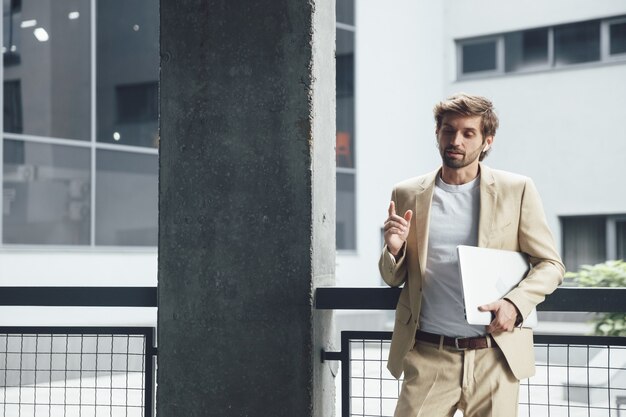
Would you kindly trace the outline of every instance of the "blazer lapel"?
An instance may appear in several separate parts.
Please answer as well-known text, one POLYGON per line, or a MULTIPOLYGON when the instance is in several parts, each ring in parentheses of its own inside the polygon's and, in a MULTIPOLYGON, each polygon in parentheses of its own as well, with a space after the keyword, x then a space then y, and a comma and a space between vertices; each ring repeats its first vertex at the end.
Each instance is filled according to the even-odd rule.
POLYGON ((497 202, 497 194, 494 177, 490 169, 484 165, 480 164, 481 177, 480 182, 480 211, 479 218, 478 241, 478 247, 488 247, 493 227, 494 214, 497 202))
POLYGON ((424 276, 427 257, 429 224, 431 203, 434 190, 435 180, 440 170, 437 170, 427 175, 418 186, 417 191, 415 207, 415 222, 419 265, 422 278, 424 276))

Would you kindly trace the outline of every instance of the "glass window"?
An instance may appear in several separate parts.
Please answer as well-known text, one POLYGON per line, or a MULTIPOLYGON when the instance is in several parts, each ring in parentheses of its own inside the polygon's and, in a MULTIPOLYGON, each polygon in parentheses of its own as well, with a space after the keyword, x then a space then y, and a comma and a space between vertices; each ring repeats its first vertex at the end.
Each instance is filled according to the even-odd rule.
POLYGON ((462 45, 462 72, 465 74, 484 71, 492 71, 497 69, 497 41, 492 39, 487 41, 473 42, 462 45))
POLYGON ((356 227, 355 214, 356 210, 355 197, 355 176, 352 174, 337 173, 337 185, 336 240, 337 249, 348 250, 356 250, 356 227))
POLYGON ((20 80, 12 80, 10 81, 4 81, 4 109, 3 107, 4 115, 4 131, 11 133, 23 133, 23 127, 22 103, 21 94, 21 84, 20 80))
POLYGON ((96 227, 95 236, 97 245, 133 246, 157 246, 158 180, 158 159, 157 155, 138 154, 120 151, 98 150, 96 157, 96 227))
POLYGON ((604 216, 577 216, 575 217, 561 217, 562 238, 563 256, 563 260, 568 271, 577 271, 580 266, 587 264, 591 265, 606 261, 606 221, 604 216))
POLYGON ((97 141, 147 147, 158 147, 158 81, 159 75, 158 0, 108 0, 97 2, 97 141))
POLYGON ((345 24, 354 25, 354 0, 336 0, 336 18, 337 22, 343 23, 345 24))
POLYGON ((90 150, 84 148, 36 143, 4 139, 3 224, 3 242, 10 244, 45 244, 68 245, 87 245, 90 241, 90 150))
POLYGON ((626 22, 620 22, 611 24, 610 23, 609 30, 610 43, 609 54, 614 55, 626 53, 626 22))
POLYGON ((616 255, 616 259, 626 260, 626 221, 616 221, 616 250, 617 248, 616 255))
POLYGON ((545 67, 548 63, 548 28, 537 29, 511 33, 505 35, 505 70, 508 72, 541 67, 545 67))
POLYGON ((354 32, 337 28, 336 67, 336 145, 337 183, 337 198, 336 247, 340 250, 356 250, 355 193, 355 110, 354 97, 355 93, 354 78, 354 32))
POLYGON ((565 25, 554 28, 555 49, 555 61, 557 65, 565 65, 596 61, 600 60, 600 21, 591 21, 565 25))
POLYGON ((341 30, 337 30, 337 48, 336 71, 336 113, 337 121, 336 154, 337 166, 344 168, 355 168, 354 153, 355 144, 354 125, 354 33, 349 31, 341 30))
POLYGON ((4 85, 9 86, 8 99, 4 104, 5 131, 31 135, 83 140, 90 140, 91 125, 90 10, 89 1, 57 0, 43 8, 40 0, 3 0, 4 22, 3 54, 4 60, 4 85))

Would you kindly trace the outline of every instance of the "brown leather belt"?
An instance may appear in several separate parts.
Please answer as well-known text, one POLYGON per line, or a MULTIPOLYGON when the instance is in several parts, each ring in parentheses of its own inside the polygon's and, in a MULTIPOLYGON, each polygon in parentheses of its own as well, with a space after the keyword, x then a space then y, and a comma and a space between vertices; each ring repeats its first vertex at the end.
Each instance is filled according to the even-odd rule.
POLYGON ((441 339, 443 338, 443 345, 454 348, 458 350, 481 349, 496 346, 495 342, 491 335, 476 337, 451 337, 425 332, 418 330, 416 333, 416 340, 438 345, 441 343, 441 339))

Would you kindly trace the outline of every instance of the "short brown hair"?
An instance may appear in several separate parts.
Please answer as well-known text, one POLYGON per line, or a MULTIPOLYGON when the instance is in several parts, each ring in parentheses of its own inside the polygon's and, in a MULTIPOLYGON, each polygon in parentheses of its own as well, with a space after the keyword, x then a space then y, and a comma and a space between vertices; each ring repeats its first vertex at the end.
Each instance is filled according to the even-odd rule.
MULTIPOLYGON (((458 93, 438 103, 433 109, 437 132, 441 127, 442 121, 445 114, 450 113, 466 116, 481 116, 481 125, 483 140, 489 136, 495 136, 499 123, 494 107, 491 101, 485 97, 463 93, 458 93)), ((481 162, 489 151, 489 149, 480 155, 481 162)))

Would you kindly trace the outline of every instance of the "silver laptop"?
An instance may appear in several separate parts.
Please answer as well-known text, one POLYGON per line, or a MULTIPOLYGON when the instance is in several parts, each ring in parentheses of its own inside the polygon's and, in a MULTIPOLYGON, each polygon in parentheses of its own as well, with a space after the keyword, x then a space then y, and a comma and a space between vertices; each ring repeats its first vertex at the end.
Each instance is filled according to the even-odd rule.
MULTIPOLYGON (((500 299, 516 286, 526 275, 530 268, 526 255, 519 252, 466 246, 457 246, 460 273, 462 284, 465 307, 465 315, 468 323, 474 325, 489 325, 492 320, 491 312, 482 312, 478 310, 478 306, 491 303, 500 299)), ((523 324, 523 327, 535 328, 537 324, 537 314, 534 308, 523 324)))

